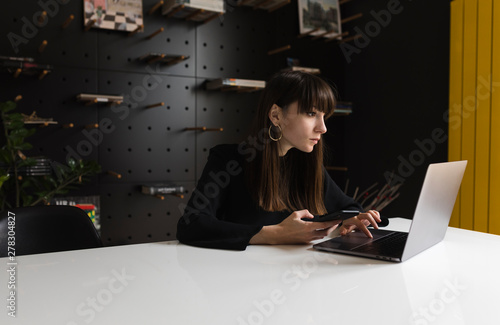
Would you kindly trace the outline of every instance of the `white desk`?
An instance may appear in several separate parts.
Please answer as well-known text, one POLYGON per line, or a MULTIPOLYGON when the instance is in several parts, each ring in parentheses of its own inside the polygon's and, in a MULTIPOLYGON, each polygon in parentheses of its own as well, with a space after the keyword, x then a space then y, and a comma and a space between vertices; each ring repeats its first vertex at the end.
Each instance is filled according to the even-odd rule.
MULTIPOLYGON (((401 264, 313 251, 309 246, 250 246, 243 252, 204 249, 186 246, 173 242, 155 243, 17 257, 16 284, 16 319, 7 315, 8 280, 9 272, 3 271, 0 277, 0 294, 3 306, 0 310, 0 324, 37 325, 99 324, 112 325, 162 324, 177 325, 200 324, 235 325, 252 324, 447 324, 500 324, 500 236, 449 228, 445 241, 401 264)), ((404 229, 408 223, 406 219, 391 220, 391 229, 404 229)), ((2 270, 8 269, 6 258, 0 258, 2 270)))

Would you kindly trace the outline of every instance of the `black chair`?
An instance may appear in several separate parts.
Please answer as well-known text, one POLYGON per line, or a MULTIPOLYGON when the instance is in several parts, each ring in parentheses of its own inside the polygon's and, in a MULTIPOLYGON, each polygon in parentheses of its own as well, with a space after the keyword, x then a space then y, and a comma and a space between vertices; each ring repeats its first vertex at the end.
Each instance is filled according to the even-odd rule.
POLYGON ((73 250, 103 247, 100 237, 88 215, 82 210, 76 207, 68 206, 36 206, 11 209, 1 212, 0 219, 0 257, 12 256, 8 254, 9 248, 9 242, 15 243, 14 250, 10 249, 10 252, 15 252, 15 256, 73 250))

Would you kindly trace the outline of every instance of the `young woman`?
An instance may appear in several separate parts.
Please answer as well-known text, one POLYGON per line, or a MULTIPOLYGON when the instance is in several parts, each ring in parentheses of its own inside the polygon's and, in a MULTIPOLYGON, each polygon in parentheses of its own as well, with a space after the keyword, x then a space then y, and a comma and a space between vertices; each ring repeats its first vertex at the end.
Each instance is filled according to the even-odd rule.
MULTIPOLYGON (((243 250, 250 244, 304 244, 328 236, 338 225, 340 221, 312 222, 304 220, 317 215, 343 210, 362 210, 361 206, 341 191, 328 174, 323 165, 323 146, 322 135, 326 132, 325 119, 333 115, 335 99, 331 86, 317 76, 301 72, 280 72, 271 78, 262 93, 253 127, 247 140, 239 144, 229 145, 218 145, 211 149, 205 168, 182 216, 178 222, 177 237, 179 241, 186 244, 204 247, 243 250)), ((371 210, 343 222, 341 230, 342 235, 357 228, 372 237, 366 226, 371 224, 377 229, 377 222, 381 221, 378 211, 371 210)))

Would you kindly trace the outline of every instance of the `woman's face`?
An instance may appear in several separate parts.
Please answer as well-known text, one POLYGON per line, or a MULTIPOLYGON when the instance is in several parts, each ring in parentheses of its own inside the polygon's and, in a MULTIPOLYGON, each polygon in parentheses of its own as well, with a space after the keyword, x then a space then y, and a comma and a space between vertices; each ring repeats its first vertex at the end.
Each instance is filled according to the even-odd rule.
POLYGON ((310 111, 306 113, 298 113, 298 102, 294 102, 288 106, 288 110, 284 113, 281 109, 281 121, 277 123, 281 126, 283 136, 279 142, 281 155, 285 155, 289 149, 296 148, 304 152, 312 152, 313 148, 321 139, 321 135, 327 132, 327 130, 324 119, 325 114, 319 111, 314 108, 310 111))

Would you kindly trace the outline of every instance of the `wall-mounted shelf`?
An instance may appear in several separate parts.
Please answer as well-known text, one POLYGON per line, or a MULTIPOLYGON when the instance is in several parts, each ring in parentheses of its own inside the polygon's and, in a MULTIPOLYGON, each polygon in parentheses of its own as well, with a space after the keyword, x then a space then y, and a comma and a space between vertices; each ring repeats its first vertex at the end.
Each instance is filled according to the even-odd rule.
POLYGON ((0 56, 0 66, 7 69, 9 73, 13 74, 14 78, 16 78, 22 74, 31 76, 36 75, 40 80, 44 78, 48 73, 52 72, 53 66, 49 65, 35 63, 33 58, 15 57, 8 57, 0 56))
POLYGON ((205 23, 225 13, 224 5, 224 0, 219 0, 168 0, 163 3, 162 14, 167 16, 167 19, 171 17, 200 22, 205 23))
POLYGON ((220 78, 207 82, 206 87, 207 90, 235 91, 242 92, 251 92, 260 90, 265 88, 266 82, 259 80, 240 79, 232 78, 220 78))
POLYGON ((165 195, 170 195, 175 196, 180 198, 184 198, 184 194, 185 190, 183 186, 179 186, 170 184, 157 184, 153 185, 143 185, 141 191, 144 194, 153 196, 163 200, 165 195))
POLYGON ((90 105, 100 103, 106 103, 111 105, 123 103, 123 96, 106 95, 92 94, 80 94, 78 95, 77 96, 77 100, 81 101, 86 103, 86 105, 90 105))
POLYGON ((172 55, 160 53, 149 53, 138 58, 139 61, 143 61, 147 63, 148 64, 159 63, 167 65, 173 65, 181 62, 185 60, 189 59, 189 56, 181 55, 172 55))
POLYGON ((286 71, 300 71, 312 74, 320 74, 321 72, 319 68, 308 67, 296 66, 291 66, 284 69, 286 71))
POLYGON ((31 115, 22 114, 24 124, 47 126, 51 124, 58 124, 58 122, 53 120, 53 118, 46 118, 38 117, 35 110, 31 115))
POLYGON ((271 12, 280 8, 290 3, 292 1, 288 0, 240 0, 242 1, 238 1, 238 6, 250 6, 254 8, 252 9, 261 9, 266 10, 269 12, 271 12))
POLYGON ((334 115, 348 115, 352 114, 353 103, 351 102, 337 102, 335 108, 334 115))

